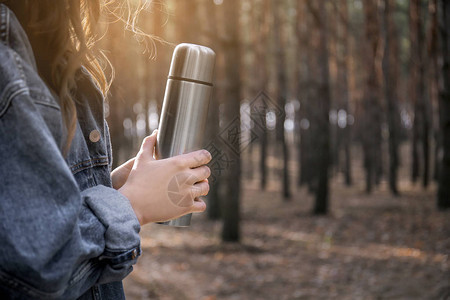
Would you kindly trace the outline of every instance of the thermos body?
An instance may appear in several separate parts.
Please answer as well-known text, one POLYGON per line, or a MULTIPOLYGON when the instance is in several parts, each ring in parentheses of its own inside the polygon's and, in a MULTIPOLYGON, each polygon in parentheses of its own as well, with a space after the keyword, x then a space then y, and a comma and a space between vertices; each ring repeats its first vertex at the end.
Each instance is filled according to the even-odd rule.
MULTIPOLYGON (((204 145, 204 138, 209 104, 212 93, 212 81, 215 58, 215 53, 209 48, 197 45, 189 44, 180 44, 175 49, 173 56, 166 88, 159 127, 156 149, 157 160, 183 154, 202 149, 204 145)), ((175 226, 189 226, 192 214, 188 214, 179 218, 163 223, 163 224, 175 226)))
POLYGON ((212 86, 204 85, 199 86, 195 83, 184 81, 169 79, 167 83, 166 94, 164 101, 160 123, 159 127, 157 148, 158 158, 166 158, 202 149, 203 145, 203 140, 206 123, 210 97, 212 92, 212 86))

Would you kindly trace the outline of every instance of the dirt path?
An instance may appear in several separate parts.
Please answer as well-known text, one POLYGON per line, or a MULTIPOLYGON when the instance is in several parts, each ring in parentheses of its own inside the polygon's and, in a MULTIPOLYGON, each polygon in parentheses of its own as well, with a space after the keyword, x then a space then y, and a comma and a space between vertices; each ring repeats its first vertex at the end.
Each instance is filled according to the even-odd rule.
POLYGON ((450 298, 450 212, 438 212, 435 208, 435 186, 426 191, 402 181, 403 196, 396 198, 391 197, 384 186, 370 196, 363 193, 363 187, 359 185, 346 189, 338 179, 332 185, 331 214, 326 217, 314 217, 309 214, 313 198, 303 189, 299 190, 291 203, 282 203, 276 184, 264 193, 258 190, 255 182, 246 182, 243 196, 242 219, 242 244, 223 244, 219 241, 220 223, 208 221, 202 216, 195 216, 192 227, 185 229, 170 228, 158 225, 150 225, 143 229, 142 245, 144 252, 133 272, 125 282, 127 299, 328 299, 446 299, 450 298))

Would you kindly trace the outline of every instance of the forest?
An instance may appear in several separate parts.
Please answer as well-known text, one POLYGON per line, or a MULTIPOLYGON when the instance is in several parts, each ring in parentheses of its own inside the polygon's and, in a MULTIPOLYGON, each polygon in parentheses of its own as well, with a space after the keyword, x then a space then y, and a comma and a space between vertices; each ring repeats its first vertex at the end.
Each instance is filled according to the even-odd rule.
POLYGON ((450 2, 445 0, 129 0, 126 5, 116 0, 108 4, 101 47, 114 68, 107 71, 114 78, 106 103, 106 114, 111 134, 115 167, 136 155, 143 138, 158 128, 168 73, 174 47, 182 42, 208 46, 216 52, 214 89, 210 104, 204 147, 214 156, 209 165, 211 172, 207 212, 193 216, 191 227, 182 228, 153 224, 142 228, 142 256, 124 285, 129 299, 449 299, 450 293, 450 2))

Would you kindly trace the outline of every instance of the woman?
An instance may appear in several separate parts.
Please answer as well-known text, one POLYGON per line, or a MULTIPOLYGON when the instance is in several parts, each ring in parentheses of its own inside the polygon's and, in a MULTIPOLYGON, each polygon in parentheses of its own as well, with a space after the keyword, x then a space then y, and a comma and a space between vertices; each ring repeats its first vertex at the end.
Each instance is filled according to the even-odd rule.
POLYGON ((139 227, 151 222, 168 220, 192 212, 205 211, 205 203, 197 197, 207 194, 209 188, 207 178, 211 172, 206 166, 211 156, 205 149, 165 160, 153 160, 156 132, 145 139, 137 156, 111 173, 111 154, 108 129, 103 117, 103 100, 108 84, 94 51, 95 30, 101 9, 100 0, 11 0, 0 3, 0 240, 0 299, 27 299, 32 298, 55 299, 124 299, 121 281, 130 271, 140 253, 139 227), (182 187, 181 191, 191 201, 189 207, 179 207, 169 201, 166 188, 173 177, 187 173, 198 180, 182 187))

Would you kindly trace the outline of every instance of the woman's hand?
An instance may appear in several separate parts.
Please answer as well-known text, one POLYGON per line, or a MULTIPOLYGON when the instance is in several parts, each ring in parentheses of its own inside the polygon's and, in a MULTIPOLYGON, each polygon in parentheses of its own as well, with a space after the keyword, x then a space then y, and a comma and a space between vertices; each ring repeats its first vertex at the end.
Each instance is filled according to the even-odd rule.
POLYGON ((206 208, 206 204, 198 197, 207 195, 209 189, 209 185, 207 179, 210 174, 210 169, 205 165, 211 160, 211 156, 209 152, 205 150, 201 150, 186 154, 181 155, 166 159, 156 160, 153 155, 156 143, 156 131, 150 136, 145 138, 137 157, 135 158, 133 166, 125 182, 118 190, 128 198, 138 218, 141 225, 152 222, 165 221, 193 212, 203 212, 206 208))
POLYGON ((113 188, 117 190, 119 189, 125 184, 132 169, 134 164, 135 158, 132 158, 125 163, 113 170, 111 174, 112 184, 113 188))

